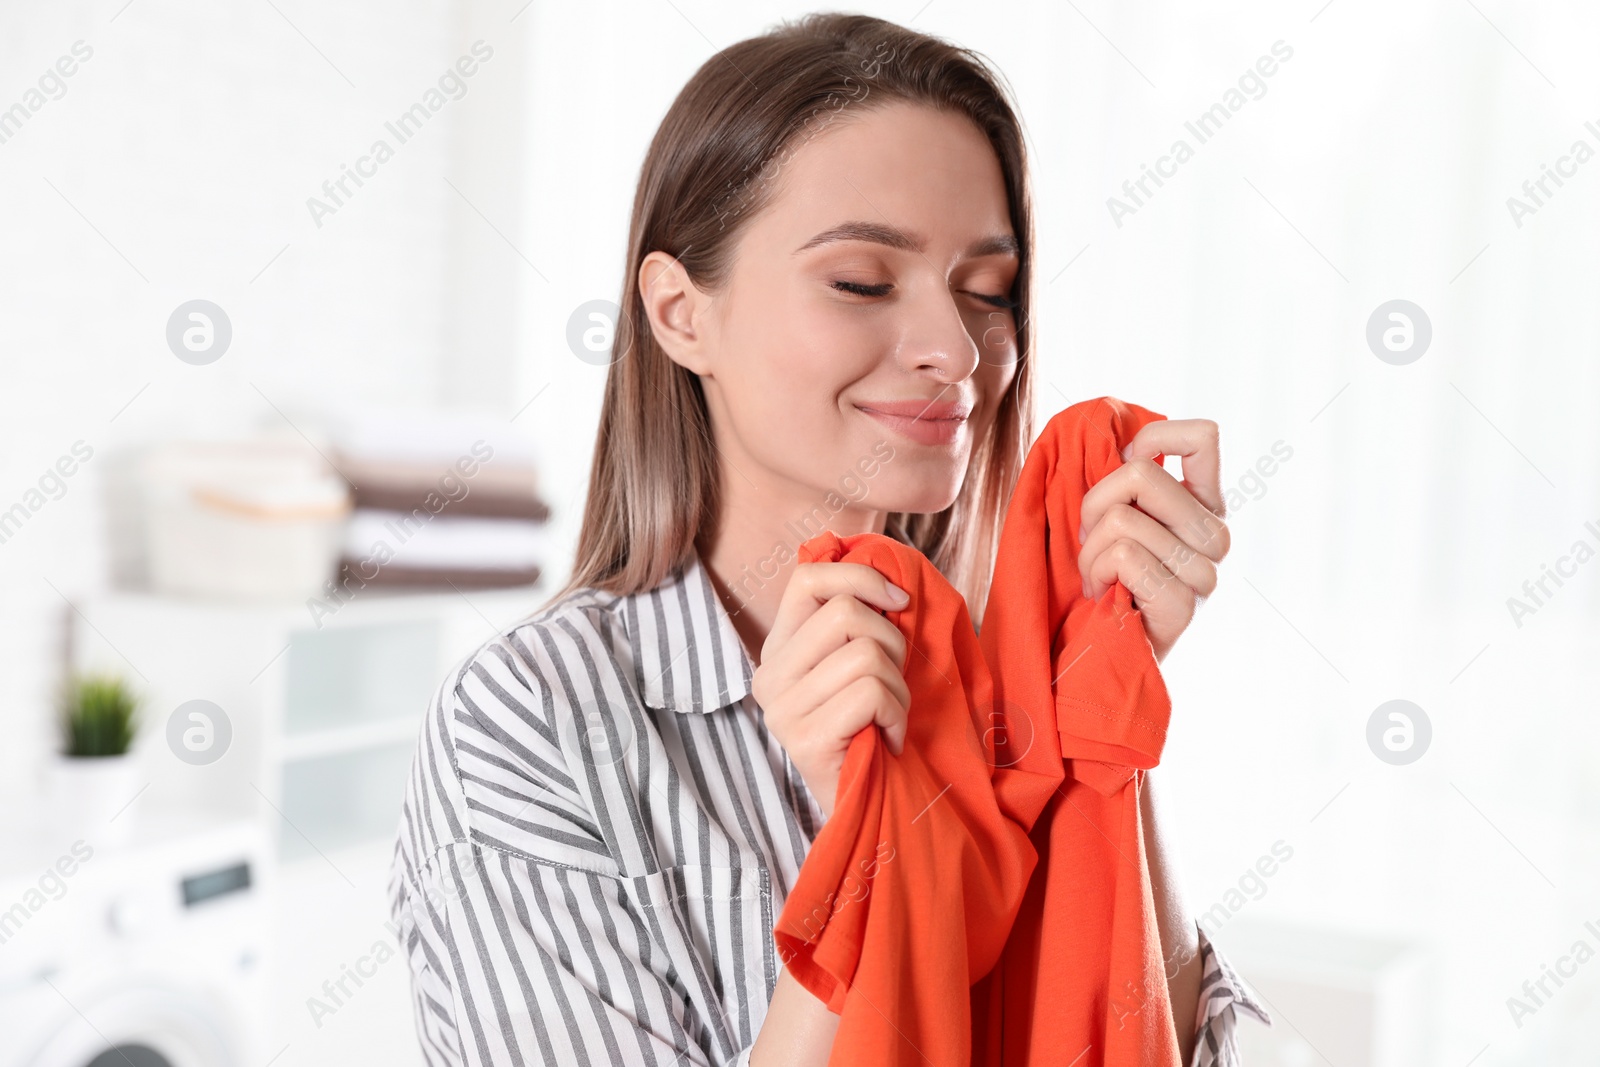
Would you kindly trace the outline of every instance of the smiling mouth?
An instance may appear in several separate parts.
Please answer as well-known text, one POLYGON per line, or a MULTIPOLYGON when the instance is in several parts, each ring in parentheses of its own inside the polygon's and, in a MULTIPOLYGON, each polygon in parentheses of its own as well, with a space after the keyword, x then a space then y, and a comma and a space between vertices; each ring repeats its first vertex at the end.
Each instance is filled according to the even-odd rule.
POLYGON ((959 438, 968 420, 969 414, 960 410, 940 412, 936 406, 910 407, 910 413, 901 413, 907 410, 906 406, 896 405, 899 411, 884 411, 864 405, 856 405, 860 411, 894 430, 901 436, 920 444, 932 446, 951 444, 959 438), (916 415, 917 410, 925 410, 926 414, 916 415))

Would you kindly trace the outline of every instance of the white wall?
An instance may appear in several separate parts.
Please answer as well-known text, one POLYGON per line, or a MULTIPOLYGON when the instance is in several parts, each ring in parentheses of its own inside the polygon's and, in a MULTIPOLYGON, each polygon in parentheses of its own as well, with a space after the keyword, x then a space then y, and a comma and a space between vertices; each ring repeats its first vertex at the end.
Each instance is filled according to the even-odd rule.
POLYGON ((18 743, 0 747, 0 778, 13 787, 30 776, 49 739, 44 715, 56 666, 56 619, 69 599, 104 585, 106 570, 97 481, 119 448, 162 437, 224 435, 292 423, 314 437, 320 417, 360 405, 449 405, 487 409, 509 420, 523 263, 477 212, 513 234, 523 217, 520 126, 528 56, 523 24, 488 8, 467 12, 444 2, 391 5, 71 4, 12 11, 0 36, 0 107, 8 107, 80 39, 93 54, 0 149, 0 192, 8 206, 7 239, 0 251, 0 352, 8 413, 0 426, 0 507, 11 507, 76 440, 95 451, 92 459, 0 549, 0 700, 18 743), (198 297, 220 304, 233 323, 232 347, 208 367, 180 363, 165 344, 166 319, 179 304, 198 297), (384 129, 480 38, 494 53, 404 145, 384 129), (393 158, 318 226, 306 203, 382 137, 395 147, 393 158))

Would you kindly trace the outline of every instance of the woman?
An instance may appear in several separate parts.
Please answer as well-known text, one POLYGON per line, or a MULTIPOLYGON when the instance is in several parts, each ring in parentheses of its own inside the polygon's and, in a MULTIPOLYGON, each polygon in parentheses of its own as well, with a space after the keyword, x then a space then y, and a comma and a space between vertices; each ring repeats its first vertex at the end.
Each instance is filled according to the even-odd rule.
MULTIPOLYGON (((411 963, 416 1024, 429 1063, 824 1064, 837 1018, 777 964, 771 930, 810 843, 828 815, 850 737, 875 723, 897 752, 908 714, 901 634, 876 610, 904 606, 905 594, 868 566, 795 563, 795 548, 820 531, 886 533, 921 550, 964 595, 979 625, 1003 511, 1033 432, 1029 319, 1032 231, 1022 131, 1004 92, 977 55, 867 16, 817 15, 723 50, 697 71, 664 118, 645 159, 634 205, 622 302, 572 581, 549 604, 480 648, 443 681, 427 718, 409 785, 394 867, 393 904, 411 963)), ((1214 423, 1172 419, 1142 431, 1133 451, 1184 455, 1184 484, 1147 459, 1125 464, 1085 499, 1083 567, 1091 596, 1122 580, 1137 596, 1158 659, 1186 626, 1226 550, 1214 423)), ((1182 909, 1155 810, 1144 812, 1173 1010, 1185 1063, 1232 1063, 1234 1005, 1259 1011, 1182 909)))

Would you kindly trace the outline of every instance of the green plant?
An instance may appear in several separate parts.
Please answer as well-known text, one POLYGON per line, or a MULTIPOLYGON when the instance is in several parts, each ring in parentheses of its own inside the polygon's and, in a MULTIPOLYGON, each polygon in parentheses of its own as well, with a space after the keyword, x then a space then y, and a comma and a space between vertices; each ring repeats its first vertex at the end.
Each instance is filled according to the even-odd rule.
POLYGON ((66 685, 62 706, 63 754, 72 757, 101 757, 124 755, 131 745, 137 726, 138 699, 123 678, 108 674, 82 674, 71 676, 66 685))

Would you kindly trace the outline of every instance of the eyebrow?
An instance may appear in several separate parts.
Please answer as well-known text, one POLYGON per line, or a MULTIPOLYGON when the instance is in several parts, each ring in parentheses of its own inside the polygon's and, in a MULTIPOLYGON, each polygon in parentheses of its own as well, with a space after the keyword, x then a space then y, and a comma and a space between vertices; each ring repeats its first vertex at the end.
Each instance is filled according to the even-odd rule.
MULTIPOLYGON (((847 221, 817 234, 794 251, 796 255, 809 249, 834 242, 855 240, 880 244, 901 250, 922 253, 926 247, 926 238, 891 225, 862 221, 847 221)), ((1004 254, 1020 255, 1020 246, 1015 236, 1010 234, 995 234, 975 242, 966 252, 971 257, 1004 254)))

